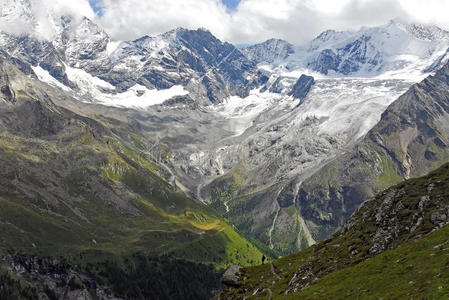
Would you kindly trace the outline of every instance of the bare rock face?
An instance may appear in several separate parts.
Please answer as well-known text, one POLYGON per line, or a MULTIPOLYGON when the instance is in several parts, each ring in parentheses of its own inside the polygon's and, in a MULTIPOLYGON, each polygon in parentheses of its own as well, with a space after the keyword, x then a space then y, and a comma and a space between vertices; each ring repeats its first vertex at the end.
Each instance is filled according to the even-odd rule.
POLYGON ((314 83, 314 77, 302 74, 292 88, 291 92, 288 94, 290 95, 297 99, 304 99, 307 95, 314 83))
MULTIPOLYGON (((15 100, 15 94, 13 90, 11 89, 8 75, 4 72, 3 68, 1 69, 0 78, 0 99, 2 99, 9 102, 14 102, 15 100)), ((1 57, 0 59, 0 63, 1 63, 3 59, 1 57)))
POLYGON ((239 280, 240 274, 240 269, 243 267, 236 265, 234 265, 227 269, 225 273, 223 275, 221 279, 221 283, 222 283, 224 289, 234 288, 240 286, 239 280))

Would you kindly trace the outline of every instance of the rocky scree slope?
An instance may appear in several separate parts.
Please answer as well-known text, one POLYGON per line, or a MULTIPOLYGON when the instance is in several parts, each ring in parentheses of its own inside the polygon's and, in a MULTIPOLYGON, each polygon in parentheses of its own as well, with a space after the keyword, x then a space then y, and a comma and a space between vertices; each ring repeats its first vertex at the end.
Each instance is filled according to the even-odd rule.
POLYGON ((332 295, 338 298, 375 294, 380 296, 391 295, 425 296, 448 293, 447 288, 441 288, 449 279, 448 261, 446 253, 448 240, 447 236, 449 217, 448 185, 449 173, 449 163, 423 177, 407 180, 380 193, 362 205, 342 227, 328 239, 300 252, 272 262, 273 271, 269 265, 240 269, 240 286, 220 295, 219 299, 266 299, 268 288, 275 298, 295 299, 295 297, 318 298, 337 289, 345 294, 332 295), (366 277, 350 279, 362 284, 358 288, 348 283, 346 287, 337 283, 342 281, 347 282, 346 277, 361 271, 362 265, 374 269, 361 272, 366 277), (383 282, 391 281, 398 284, 388 284, 380 286, 373 282, 363 284, 372 274, 379 274, 373 279, 383 282), (413 282, 404 281, 409 277, 401 269, 408 269, 416 272, 413 282), (421 267, 426 260, 433 261, 428 267, 433 269, 416 268, 406 262, 412 262, 421 267), (429 281, 425 276, 432 274, 436 278, 429 281), (420 277, 424 282, 414 282, 420 277), (373 290, 364 290, 368 285, 373 290), (390 274, 390 268, 395 269, 390 274))
MULTIPOLYGON (((98 115, 83 115, 75 113, 67 108, 79 102, 60 91, 26 75, 9 62, 11 58, 3 55, 0 59, 0 174, 0 252, 2 269, 8 269, 13 279, 18 276, 41 295, 56 293, 56 297, 64 297, 72 279, 77 281, 72 285, 73 295, 101 296, 103 292, 120 297, 155 297, 161 299, 192 297, 207 298, 216 284, 216 268, 236 263, 252 264, 262 254, 210 209, 192 200, 169 181, 170 174, 152 159, 148 152, 149 140, 140 135, 136 125, 98 115), (171 285, 168 278, 158 275, 165 268, 177 269, 182 282, 188 281, 199 288, 189 291, 183 284, 171 285), (188 270, 198 270, 197 274, 208 274, 211 280, 197 277, 188 270), (160 255, 171 255, 159 260, 160 255), (167 291, 157 295, 156 290, 167 291), (131 265, 140 265, 137 269, 131 265)), ((170 155, 166 150, 161 152, 170 155)))

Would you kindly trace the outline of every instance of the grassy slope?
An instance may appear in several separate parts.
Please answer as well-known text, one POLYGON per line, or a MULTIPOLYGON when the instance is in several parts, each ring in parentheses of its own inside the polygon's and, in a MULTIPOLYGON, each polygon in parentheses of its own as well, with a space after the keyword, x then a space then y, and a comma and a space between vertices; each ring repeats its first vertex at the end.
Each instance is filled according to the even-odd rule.
POLYGON ((449 227, 446 226, 427 237, 407 243, 394 250, 385 252, 353 267, 332 273, 322 278, 318 282, 302 292, 280 297, 280 299, 341 299, 356 298, 377 299, 381 298, 392 299, 406 298, 425 299, 449 299, 449 227))
MULTIPOLYGON (((262 256, 257 248, 239 234, 211 209, 190 199, 180 190, 170 184, 170 174, 153 160, 147 149, 150 141, 139 134, 138 125, 80 111, 76 113, 66 107, 79 102, 26 76, 0 56, 0 75, 7 74, 2 79, 14 97, 6 100, 0 98, 0 250, 1 292, 7 293, 0 298, 21 298, 20 293, 51 295, 59 293, 71 285, 62 274, 66 272, 82 272, 101 285, 105 285, 117 295, 127 298, 184 299, 207 299, 219 283, 218 276, 221 269, 233 264, 252 265, 262 256), (10 269, 12 264, 29 265, 36 269, 24 273, 16 280, 16 274, 3 274, 2 267, 10 269), (50 290, 46 287, 47 281, 41 276, 49 276, 55 280, 56 286, 50 290), (53 99, 57 100, 60 106, 54 104, 53 99)), ((169 149, 160 145, 160 159, 169 159, 169 149)), ((88 278, 80 286, 91 286, 88 278)))
MULTIPOLYGON (((382 298, 391 299, 405 298, 430 299, 447 299, 449 295, 449 225, 426 237, 418 240, 406 243, 394 250, 388 251, 365 261, 355 266, 334 272, 320 279, 315 284, 300 292, 286 295, 282 294, 285 287, 285 282, 267 286, 272 290, 275 299, 378 299, 382 298)), ((266 276, 269 271, 269 265, 252 268, 250 277, 257 277, 261 281, 271 282, 278 280, 273 276, 266 276)), ((297 255, 294 260, 286 258, 275 262, 278 269, 283 268, 290 263, 296 264, 300 259, 297 255)), ((266 299, 269 292, 262 292, 247 299, 266 299)), ((305 251, 301 257, 310 253, 305 251)))
POLYGON ((244 268, 243 273, 246 280, 242 282, 242 287, 223 294, 224 298, 231 295, 240 298, 244 296, 263 299, 269 294, 263 289, 270 288, 275 298, 284 297, 285 290, 294 291, 295 285, 290 284, 296 272, 301 271, 295 279, 302 278, 296 292, 285 296, 289 299, 307 298, 318 299, 342 299, 373 296, 372 299, 385 298, 409 297, 446 298, 448 291, 447 286, 449 275, 449 253, 448 226, 433 232, 438 226, 431 222, 432 215, 447 211, 449 192, 447 187, 449 180, 449 164, 447 164, 423 177, 409 180, 395 186, 376 196, 374 200, 365 203, 350 220, 350 226, 338 232, 331 238, 305 250, 279 259, 272 263, 280 279, 271 272, 269 265, 244 268), (369 251, 373 245, 373 239, 380 228, 385 231, 394 227, 393 235, 398 234, 387 245, 386 251, 377 256, 369 251), (382 218, 376 221, 379 210, 382 218), (414 231, 409 229, 418 224, 414 231), (309 287, 302 291, 303 286, 309 287), (256 295, 251 295, 257 290, 256 295))
POLYGON ((190 200, 179 190, 175 191, 152 170, 158 168, 152 162, 139 156, 139 152, 130 145, 124 149, 128 159, 138 163, 147 173, 137 170, 116 153, 114 144, 119 142, 107 138, 108 144, 103 144, 95 140, 80 139, 67 146, 57 145, 44 141, 30 141, 3 132, 0 145, 0 157, 14 165, 25 166, 28 171, 22 171, 25 183, 48 188, 43 181, 49 178, 40 178, 34 170, 51 168, 55 160, 65 156, 77 160, 88 160, 86 164, 71 169, 61 182, 55 181, 66 186, 71 197, 80 199, 78 203, 65 203, 63 198, 53 206, 38 197, 28 197, 14 190, 14 183, 9 190, 5 188, 0 192, 0 237, 2 250, 19 249, 26 253, 42 255, 66 255, 90 249, 98 249, 117 254, 125 254, 131 251, 142 251, 158 254, 173 252, 190 259, 213 263, 220 268, 234 263, 249 264, 260 255, 256 248, 242 238, 228 225, 209 209, 190 200), (137 209, 139 216, 133 216, 122 212, 86 187, 93 178, 99 179, 104 186, 108 186, 119 193, 126 193, 131 202, 132 208, 137 209), (207 245, 208 254, 206 257, 198 251, 207 245), (51 214, 44 210, 45 205, 50 205, 51 214), (79 211, 82 218, 75 214, 79 211), (41 151, 36 145, 45 150, 41 151))

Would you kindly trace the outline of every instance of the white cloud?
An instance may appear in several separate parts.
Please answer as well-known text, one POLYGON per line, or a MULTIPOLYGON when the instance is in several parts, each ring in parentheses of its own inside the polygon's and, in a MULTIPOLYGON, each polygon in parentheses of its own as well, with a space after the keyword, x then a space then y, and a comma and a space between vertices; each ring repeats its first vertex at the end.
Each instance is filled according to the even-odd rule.
POLYGON ((448 16, 449 8, 449 0, 401 0, 399 1, 406 12, 412 16, 416 20, 420 22, 440 24, 448 29, 449 25, 449 20, 448 16))
POLYGON ((154 0, 150 1, 140 0, 129 0, 125 1, 113 0, 102 0, 103 15, 99 21, 113 37, 123 40, 127 40, 137 38, 147 34, 152 34, 161 33, 179 27, 194 29, 201 27, 207 28, 220 37, 226 37, 226 33, 230 24, 230 15, 227 13, 226 8, 219 0, 154 0))
POLYGON ((449 20, 445 14, 449 9, 449 0, 286 0, 242 0, 234 12, 227 11, 225 6, 218 0, 129 0, 125 1, 115 0, 102 0, 103 15, 99 21, 112 36, 118 39, 134 39, 146 34, 158 34, 179 27, 193 28, 204 27, 221 39, 235 43, 253 43, 262 41, 273 37, 285 39, 294 43, 303 43, 311 39, 322 31, 330 28, 339 30, 356 29, 362 26, 373 26, 387 23, 391 19, 398 17, 405 20, 436 24, 445 28, 449 28, 449 20))
POLYGON ((147 34, 152 35, 162 33, 178 27, 194 29, 201 27, 207 28, 220 39, 239 44, 244 44, 260 42, 270 38, 281 38, 297 44, 307 42, 324 30, 329 29, 344 30, 383 24, 396 17, 409 21, 432 23, 449 30, 449 20, 446 15, 449 10, 449 0, 283 0, 242 0, 235 10, 231 12, 218 0, 96 0, 103 9, 101 17, 95 15, 87 0, 0 0, 1 9, 0 22, 0 30, 15 33, 34 31, 41 37, 50 39, 54 33, 51 15, 67 14, 94 18, 114 39, 127 40, 135 39, 147 34), (25 2, 31 3, 31 13, 37 18, 37 24, 30 26, 23 17, 6 16, 10 8, 25 2))
POLYGON ((55 23, 58 23, 61 15, 68 15, 74 17, 74 21, 80 21, 82 16, 94 19, 95 15, 87 0, 28 0, 0 0, 1 13, 0 14, 0 30, 12 34, 17 34, 30 33, 41 39, 51 40, 56 35, 56 30, 55 23))

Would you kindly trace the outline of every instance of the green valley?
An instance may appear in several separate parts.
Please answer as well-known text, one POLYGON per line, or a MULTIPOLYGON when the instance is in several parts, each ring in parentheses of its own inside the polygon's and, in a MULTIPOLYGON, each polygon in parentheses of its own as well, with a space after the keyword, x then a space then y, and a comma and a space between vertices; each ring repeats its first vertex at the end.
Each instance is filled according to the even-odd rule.
MULTIPOLYGON (((3 117, 0 145, 0 251, 3 267, 12 270, 18 259, 24 265, 29 260, 51 258, 57 259, 56 265, 65 264, 63 270, 90 274, 90 278, 109 286, 116 295, 131 296, 127 293, 146 293, 150 285, 139 286, 131 290, 117 288, 118 280, 107 269, 112 267, 117 275, 121 272, 129 275, 119 277, 123 285, 133 280, 132 271, 128 265, 136 259, 156 263, 156 268, 145 269, 145 264, 136 268, 139 274, 150 277, 157 270, 172 266, 180 269, 180 279, 186 271, 185 279, 209 275, 210 280, 198 279, 198 284, 206 284, 192 292, 195 297, 204 298, 218 285, 219 270, 233 264, 252 265, 260 259, 261 253, 211 209, 190 199, 170 181, 164 168, 160 167, 146 150, 151 141, 141 135, 130 125, 113 119, 82 116, 53 103, 50 98, 62 96, 54 90, 26 77, 12 65, 2 58, 1 65, 5 85, 16 96, 12 99, 1 103, 0 113, 3 117)), ((25 271, 20 277, 34 286, 40 294, 45 295, 46 285, 25 271)), ((72 278, 80 282, 79 289, 88 289, 82 275, 68 276, 67 282, 55 280, 63 289, 72 278)), ((159 283, 163 291, 167 279, 159 283)))

